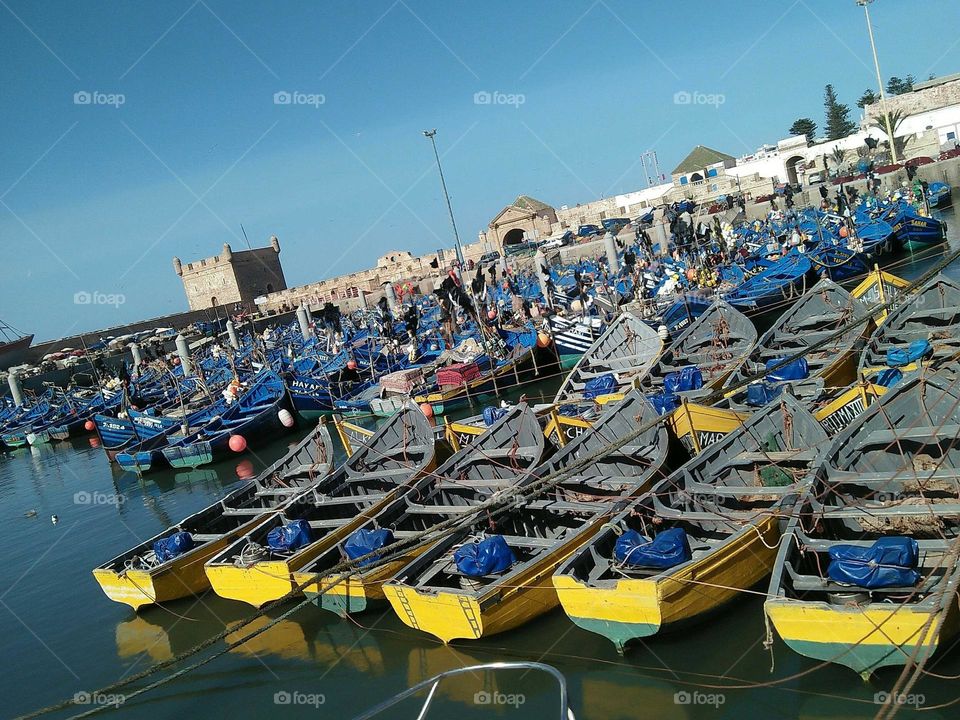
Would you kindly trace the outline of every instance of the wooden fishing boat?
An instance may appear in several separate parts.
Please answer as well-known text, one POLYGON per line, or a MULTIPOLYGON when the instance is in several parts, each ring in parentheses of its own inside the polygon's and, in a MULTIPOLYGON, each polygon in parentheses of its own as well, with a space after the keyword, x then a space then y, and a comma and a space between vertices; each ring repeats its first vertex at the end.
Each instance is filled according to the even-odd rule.
POLYGON ((933 278, 915 293, 905 299, 903 303, 890 312, 884 323, 872 333, 859 362, 862 371, 874 371, 897 365, 902 371, 915 369, 921 365, 935 365, 955 356, 960 347, 960 286, 954 281, 941 274, 933 278))
POLYGON ((757 330, 748 318, 725 301, 717 300, 691 324, 686 327, 668 346, 648 374, 639 380, 639 385, 645 392, 662 395, 662 410, 672 410, 679 404, 680 398, 693 399, 707 395, 710 391, 721 387, 728 375, 748 357, 757 342, 757 330))
POLYGON ((908 203, 902 201, 895 206, 896 210, 889 221, 898 239, 906 250, 920 250, 944 242, 946 238, 946 225, 940 220, 921 213, 908 203))
POLYGON ((844 665, 866 676, 879 668, 917 662, 954 638, 958 631, 957 537, 960 524, 960 444, 957 439, 960 422, 960 381, 954 376, 936 374, 905 379, 838 437, 828 453, 815 488, 805 499, 804 510, 793 520, 782 541, 764 612, 781 638, 795 652, 819 661, 844 665))
MULTIPOLYGON (((866 309, 871 310, 895 301, 900 297, 904 289, 910 286, 909 282, 874 266, 869 275, 851 291, 851 295, 862 303, 866 309)), ((874 312, 873 317, 875 325, 879 326, 885 321, 888 312, 885 308, 874 312)))
POLYGON ((606 395, 614 395, 619 398, 632 382, 646 375, 663 349, 663 344, 655 330, 631 313, 623 313, 608 326, 606 330, 583 355, 563 382, 556 395, 556 403, 590 400, 603 401, 606 395))
POLYGON ((364 444, 353 448, 353 453, 339 469, 237 539, 210 559, 204 568, 214 591, 222 597, 239 600, 258 607, 286 596, 294 590, 293 574, 343 539, 408 489, 410 484, 435 467, 433 430, 418 406, 408 403, 402 411, 391 418, 364 444))
POLYGON ((558 602, 550 577, 559 564, 593 535, 625 499, 646 490, 661 472, 666 459, 668 442, 663 424, 653 424, 658 414, 636 388, 621 401, 607 406, 595 425, 529 474, 526 484, 564 472, 557 485, 531 499, 518 500, 505 496, 500 513, 481 516, 471 525, 451 533, 398 572, 396 577, 383 585, 384 593, 399 617, 408 626, 431 634, 446 642, 459 638, 475 639, 513 629, 554 608, 558 602), (609 450, 610 444, 647 425, 643 433, 616 450, 609 450), (496 562, 493 567, 479 558, 492 555, 496 562))
POLYGON ((765 373, 764 378, 732 392, 724 400, 731 409, 743 411, 762 406, 774 399, 788 386, 792 395, 807 403, 815 401, 824 394, 826 388, 847 386, 855 379, 859 345, 868 331, 869 317, 857 318, 865 315, 850 293, 829 279, 822 279, 787 310, 761 338, 751 353, 731 374, 726 383, 727 387, 741 385, 752 377, 765 373), (845 331, 827 344, 813 351, 808 351, 811 346, 835 334, 846 326, 845 331), (806 354, 784 365, 785 360, 801 352, 806 354))
POLYGON ((798 489, 810 480, 811 467, 822 455, 828 436, 800 402, 786 394, 776 403, 771 403, 736 430, 710 446, 624 510, 558 568, 553 579, 562 607, 576 625, 609 638, 621 653, 628 641, 699 620, 735 600, 770 573, 776 554, 781 522, 792 510, 798 489))
POLYGON ((253 381, 249 389, 220 415, 212 418, 196 431, 171 441, 160 449, 163 458, 174 468, 196 467, 213 462, 217 458, 231 453, 230 442, 231 438, 239 435, 245 439, 244 446, 251 440, 270 431, 283 431, 285 427, 280 420, 279 412, 287 407, 288 401, 284 384, 277 374, 271 371, 261 375, 253 381))
POLYGON ((148 605, 179 599, 209 589, 209 583, 203 569, 204 562, 226 547, 241 535, 267 519, 271 513, 304 490, 327 476, 333 467, 334 457, 332 439, 322 424, 256 478, 229 493, 225 497, 94 569, 93 574, 105 594, 112 600, 129 605, 135 609, 148 605), (166 560, 159 559, 154 546, 159 542, 163 543, 180 533, 189 533, 189 549, 166 560))
POLYGON ((806 255, 791 251, 785 256, 776 261, 772 265, 752 276, 733 290, 724 294, 724 299, 736 308, 744 310, 760 310, 789 301, 805 293, 807 277, 813 265, 806 255))
POLYGON ((360 612, 385 602, 381 585, 426 548, 411 549, 373 568, 345 576, 330 573, 330 569, 345 559, 352 558, 383 548, 389 551, 389 543, 417 536, 439 522, 460 516, 496 493, 520 483, 542 461, 547 446, 537 416, 524 402, 511 408, 491 426, 475 436, 433 473, 420 479, 410 490, 368 519, 349 536, 331 547, 294 575, 294 581, 320 607, 343 615, 360 612))
POLYGON ((828 434, 832 437, 838 435, 848 426, 863 414, 870 405, 877 399, 883 396, 888 391, 886 387, 860 379, 846 388, 828 394, 817 402, 813 411, 814 416, 828 434))
POLYGON ((702 450, 714 444, 731 432, 739 428, 750 417, 750 413, 687 402, 685 398, 666 420, 667 427, 673 437, 678 440, 691 456, 699 454, 702 450))

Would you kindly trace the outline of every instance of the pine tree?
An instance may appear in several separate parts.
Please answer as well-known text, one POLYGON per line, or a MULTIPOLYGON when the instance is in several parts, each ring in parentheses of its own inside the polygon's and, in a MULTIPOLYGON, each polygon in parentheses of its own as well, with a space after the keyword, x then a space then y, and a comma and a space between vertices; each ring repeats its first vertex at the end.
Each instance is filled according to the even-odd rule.
POLYGON ((806 135, 808 142, 813 142, 816 134, 817 126, 815 122, 809 118, 798 118, 791 126, 788 132, 793 136, 798 135, 806 135))
POLYGON ((839 102, 832 84, 826 84, 825 90, 826 136, 828 140, 836 140, 850 135, 856 129, 856 124, 849 119, 850 110, 848 106, 839 102))
POLYGON ((877 102, 879 98, 873 90, 868 88, 864 92, 856 104, 859 108, 863 109, 867 105, 873 104, 877 102))

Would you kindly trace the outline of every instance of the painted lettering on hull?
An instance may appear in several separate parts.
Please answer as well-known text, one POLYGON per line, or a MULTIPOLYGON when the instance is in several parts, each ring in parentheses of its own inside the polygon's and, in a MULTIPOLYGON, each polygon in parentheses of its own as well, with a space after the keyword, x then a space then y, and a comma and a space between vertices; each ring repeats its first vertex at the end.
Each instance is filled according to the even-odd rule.
POLYGON ((837 434, 851 424, 851 422, 864 412, 865 408, 862 398, 858 398, 843 406, 820 421, 822 427, 830 434, 837 434))

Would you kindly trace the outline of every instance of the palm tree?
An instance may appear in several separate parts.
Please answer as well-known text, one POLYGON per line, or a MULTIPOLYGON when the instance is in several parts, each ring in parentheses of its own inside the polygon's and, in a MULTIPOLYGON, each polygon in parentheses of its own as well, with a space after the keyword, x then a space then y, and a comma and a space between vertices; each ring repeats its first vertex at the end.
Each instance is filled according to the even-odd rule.
POLYGON ((846 151, 837 145, 832 152, 831 157, 838 173, 839 174, 842 165, 846 157, 846 151))
MULTIPOLYGON (((897 137, 897 130, 905 119, 904 111, 896 110, 886 114, 889 118, 891 128, 894 135, 893 142, 899 160, 903 161, 906 139, 902 137, 897 137)), ((871 121, 870 127, 877 130, 885 136, 888 136, 886 120, 882 114, 871 121)), ((888 145, 891 139, 887 137, 888 145)))

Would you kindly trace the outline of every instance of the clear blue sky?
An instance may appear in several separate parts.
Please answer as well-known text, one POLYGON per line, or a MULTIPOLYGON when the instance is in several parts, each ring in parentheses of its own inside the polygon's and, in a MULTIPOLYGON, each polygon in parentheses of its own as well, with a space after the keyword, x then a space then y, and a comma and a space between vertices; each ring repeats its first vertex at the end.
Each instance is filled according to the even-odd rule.
MULTIPOLYGON (((629 0, 493 2, 421 0, 310 3, 188 0, 118 2, 1 0, 0 10, 0 248, 0 318, 43 339, 187 309, 186 300, 170 260, 176 254, 186 262, 217 253, 224 242, 243 248, 240 223, 257 246, 278 234, 289 286, 370 266, 386 250, 430 251, 453 243, 429 144, 419 131, 435 126, 461 235, 469 242, 505 204, 522 192, 559 206, 644 187, 639 153, 654 148, 666 173, 698 142, 737 155, 784 136, 795 117, 810 116, 823 127, 822 86, 832 82, 851 107, 864 89, 875 85, 863 13, 851 0, 751 1, 666 3, 629 0), (722 106, 676 105, 674 92, 723 93, 722 106), (324 95, 323 105, 276 105, 272 96, 279 91, 324 95), (123 93, 123 105, 74 104, 74 92, 123 93), (476 105, 475 92, 523 94, 523 105, 476 105), (75 292, 125 295, 125 304, 74 304, 75 292)), ((871 7, 884 77, 960 72, 960 5, 954 0, 878 1, 871 7)))

